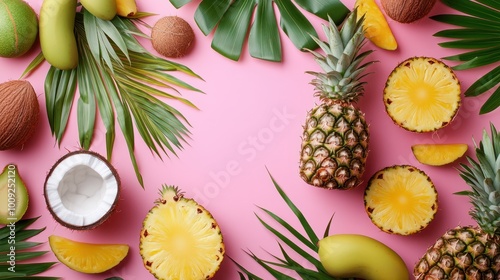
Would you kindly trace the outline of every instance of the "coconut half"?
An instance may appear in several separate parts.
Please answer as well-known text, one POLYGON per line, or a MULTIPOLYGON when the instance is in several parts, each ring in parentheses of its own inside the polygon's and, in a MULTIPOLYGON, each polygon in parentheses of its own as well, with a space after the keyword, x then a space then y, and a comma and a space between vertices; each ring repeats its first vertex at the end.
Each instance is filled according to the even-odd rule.
POLYGON ((79 230, 92 229, 103 223, 110 215, 114 209, 117 203, 120 191, 120 180, 117 172, 111 164, 103 157, 96 153, 88 151, 75 151, 67 154, 57 161, 48 174, 45 183, 44 190, 44 194, 48 209, 54 218, 62 225, 69 228, 79 230))

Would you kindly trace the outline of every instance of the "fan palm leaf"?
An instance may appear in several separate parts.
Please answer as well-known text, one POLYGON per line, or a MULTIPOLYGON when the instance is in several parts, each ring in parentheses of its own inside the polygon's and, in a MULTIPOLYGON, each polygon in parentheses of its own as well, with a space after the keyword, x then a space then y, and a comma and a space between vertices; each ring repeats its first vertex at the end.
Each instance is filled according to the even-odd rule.
MULTIPOLYGON (((290 276, 291 272, 297 274, 301 279, 330 280, 335 279, 328 275, 317 257, 318 247, 317 245, 320 238, 315 232, 301 211, 287 195, 270 173, 271 179, 278 193, 300 223, 302 229, 297 229, 288 222, 271 211, 264 208, 260 208, 272 222, 266 222, 263 218, 256 214, 257 218, 263 226, 277 238, 278 246, 282 256, 280 257, 275 254, 269 253, 274 260, 267 260, 260 257, 249 250, 244 251, 249 256, 276 279, 283 280, 294 280, 299 278, 290 276), (276 226, 270 225, 275 222, 276 226)), ((232 259, 239 269, 238 273, 241 280, 256 280, 269 279, 268 277, 262 278, 253 273, 232 259)), ((328 222, 321 238, 328 237, 333 215, 328 222)))
MULTIPOLYGON (((212 42, 212 48, 220 54, 233 60, 239 60, 245 41, 248 35, 248 48, 251 56, 260 59, 272 61, 281 61, 282 57, 280 35, 274 7, 276 6, 280 15, 279 25, 298 50, 309 49, 314 49, 318 46, 310 37, 317 34, 312 24, 302 12, 301 8, 317 16, 326 20, 330 17, 338 24, 342 22, 350 11, 340 0, 240 0, 236 1, 228 0, 202 0, 197 7, 194 18, 201 31, 206 35, 214 31, 212 42)), ((178 9, 193 0, 169 0, 178 9)))
MULTIPOLYGON (((200 79, 202 79, 188 67, 153 55, 140 44, 136 37, 148 37, 138 28, 138 24, 147 25, 139 19, 150 14, 138 13, 135 19, 116 17, 110 21, 99 19, 83 8, 77 14, 75 21, 75 28, 79 57, 78 67, 71 70, 61 70, 51 66, 44 82, 47 115, 51 130, 59 145, 66 129, 75 98, 79 140, 81 147, 86 150, 90 149, 96 130, 95 125, 99 117, 106 131, 105 136, 107 151, 107 158, 111 160, 116 133, 115 127, 117 122, 124 136, 138 181, 142 187, 143 181, 135 155, 135 131, 139 134, 151 152, 161 158, 165 154, 176 154, 176 150, 183 148, 183 144, 189 136, 189 123, 179 110, 168 104, 163 99, 172 100, 197 110, 195 105, 188 100, 179 96, 176 87, 198 92, 202 91, 168 73, 172 72, 181 73, 200 79)), ((22 75, 26 75, 44 61, 43 55, 38 55, 22 75)))
POLYGON ((445 29, 434 34, 435 36, 450 39, 450 41, 439 43, 442 48, 460 49, 467 50, 459 54, 446 57, 444 59, 460 62, 452 68, 456 70, 464 70, 476 68, 492 64, 494 68, 479 78, 465 91, 464 95, 468 97, 481 95, 493 89, 493 92, 480 109, 480 114, 485 114, 497 109, 500 105, 500 70, 500 3, 496 0, 442 0, 443 3, 458 12, 458 14, 442 14, 433 16, 430 18, 440 22, 456 26, 456 28, 445 29))
POLYGON ((60 277, 40 276, 36 276, 50 269, 56 263, 52 262, 32 262, 37 258, 47 253, 47 251, 41 251, 33 249, 42 244, 39 242, 28 241, 28 239, 36 236, 45 230, 45 228, 37 229, 26 229, 36 221, 39 217, 34 218, 23 219, 13 224, 0 228, 0 279, 6 280, 9 279, 21 279, 28 280, 32 279, 49 280, 56 280, 60 277))

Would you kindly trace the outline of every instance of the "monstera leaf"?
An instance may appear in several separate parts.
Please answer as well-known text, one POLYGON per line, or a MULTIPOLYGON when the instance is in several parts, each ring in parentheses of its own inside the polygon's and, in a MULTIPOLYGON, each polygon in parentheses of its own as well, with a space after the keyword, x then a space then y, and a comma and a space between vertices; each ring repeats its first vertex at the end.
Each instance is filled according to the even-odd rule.
MULTIPOLYGON (((279 10, 279 24, 282 30, 299 50, 306 48, 314 50, 317 46, 311 36, 318 36, 309 19, 301 12, 304 10, 326 20, 330 17, 336 24, 340 24, 350 11, 343 3, 338 0, 220 0, 202 0, 199 4, 195 13, 195 21, 202 32, 207 35, 214 31, 212 43, 212 48, 224 56, 233 60, 239 60, 246 39, 248 36, 248 49, 251 56, 260 59, 272 61, 281 61, 282 57, 280 36, 275 8, 279 10)), ((169 0, 178 9, 193 0, 169 0)))

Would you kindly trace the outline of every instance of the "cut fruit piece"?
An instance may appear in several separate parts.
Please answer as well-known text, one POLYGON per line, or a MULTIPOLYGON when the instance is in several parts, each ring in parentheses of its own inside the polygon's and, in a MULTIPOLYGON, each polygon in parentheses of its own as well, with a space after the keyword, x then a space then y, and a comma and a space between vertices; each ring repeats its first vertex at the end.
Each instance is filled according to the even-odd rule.
POLYGON ((91 229, 96 227, 103 223, 111 214, 115 207, 118 200, 120 189, 120 181, 117 173, 113 166, 103 157, 96 153, 84 150, 68 153, 58 161, 50 171, 46 179, 44 191, 45 199, 49 210, 53 217, 62 225, 69 228, 79 230, 91 229))
POLYGON ((403 235, 408 235, 416 233, 424 229, 433 220, 438 208, 438 194, 430 178, 422 171, 413 166, 405 165, 394 165, 396 166, 387 167, 375 173, 370 179, 364 194, 364 201, 366 212, 373 223, 382 230, 389 233, 403 235))
POLYGON ((20 176, 17 166, 13 164, 10 164, 5 167, 0 175, 0 198, 2 202, 0 205, 0 223, 5 225, 19 221, 23 217, 27 210, 29 202, 29 195, 26 187, 20 176))
POLYGON ((51 249, 59 261, 75 271, 91 274, 104 272, 118 265, 127 255, 129 250, 129 246, 125 244, 97 244, 74 241, 66 238, 54 235, 48 236, 51 249))
POLYGON ((461 95, 460 82, 450 67, 437 59, 426 57, 412 57, 399 64, 392 72, 388 78, 385 86, 383 98, 386 110, 388 114, 397 125, 407 130, 415 132, 428 132, 437 130, 449 124, 453 119, 457 113, 461 103, 461 95))
POLYGON ((157 279, 191 279, 196 280, 211 279, 218 270, 225 254, 225 249, 220 228, 214 218, 207 210, 192 199, 185 198, 178 188, 170 186, 164 186, 161 192, 161 197, 156 201, 156 205, 150 210, 143 223, 140 240, 140 253, 143 259, 144 265, 157 279))
POLYGON ((358 13, 358 19, 364 15, 365 18, 363 24, 364 33, 365 37, 378 47, 387 50, 396 50, 398 46, 397 42, 389 25, 384 15, 379 7, 374 0, 357 0, 354 7, 357 7, 358 13))
POLYGON ((420 163, 428 165, 436 166, 440 166, 448 164, 453 162, 463 156, 468 149, 468 144, 416 144, 411 147, 413 153, 415 157, 420 163))

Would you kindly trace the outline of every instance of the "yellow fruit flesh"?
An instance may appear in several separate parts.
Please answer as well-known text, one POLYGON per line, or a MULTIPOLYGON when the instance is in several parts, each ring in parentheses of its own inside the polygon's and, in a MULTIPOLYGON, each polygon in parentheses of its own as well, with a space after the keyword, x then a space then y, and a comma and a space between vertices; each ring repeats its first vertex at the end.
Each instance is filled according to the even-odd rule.
POLYGON ((365 37, 368 39, 378 47, 387 50, 396 50, 398 46, 397 42, 387 21, 384 15, 374 0, 357 0, 354 7, 357 7, 358 13, 358 19, 364 15, 365 19, 363 25, 365 37))
POLYGON ((450 68, 443 63, 433 58, 421 57, 415 57, 407 60, 403 62, 393 71, 388 79, 384 92, 384 102, 388 113, 395 123, 408 130, 418 132, 423 132, 434 131, 446 125, 452 121, 458 110, 461 100, 460 93, 461 95, 460 83, 450 68))
POLYGON ((92 274, 104 272, 118 265, 126 256, 128 254, 129 246, 125 244, 93 244, 74 241, 63 237, 53 235, 49 237, 49 243, 53 252, 59 261, 75 271, 92 274))
POLYGON ((382 230, 391 233, 406 235, 412 234, 420 231, 424 228, 432 221, 437 210, 437 192, 429 178, 425 173, 413 167, 407 166, 394 166, 382 170, 374 174, 370 180, 365 191, 365 208, 373 223, 382 230))
POLYGON ((451 163, 455 161, 464 155, 468 148, 468 144, 418 144, 411 147, 413 153, 415 157, 419 162, 423 164, 435 166, 439 166, 451 163))
POLYGON ((220 230, 209 213, 193 201, 184 199, 174 203, 161 204, 152 209, 145 221, 141 236, 141 253, 146 268, 159 279, 210 279, 218 269, 223 258, 224 247, 220 230))

